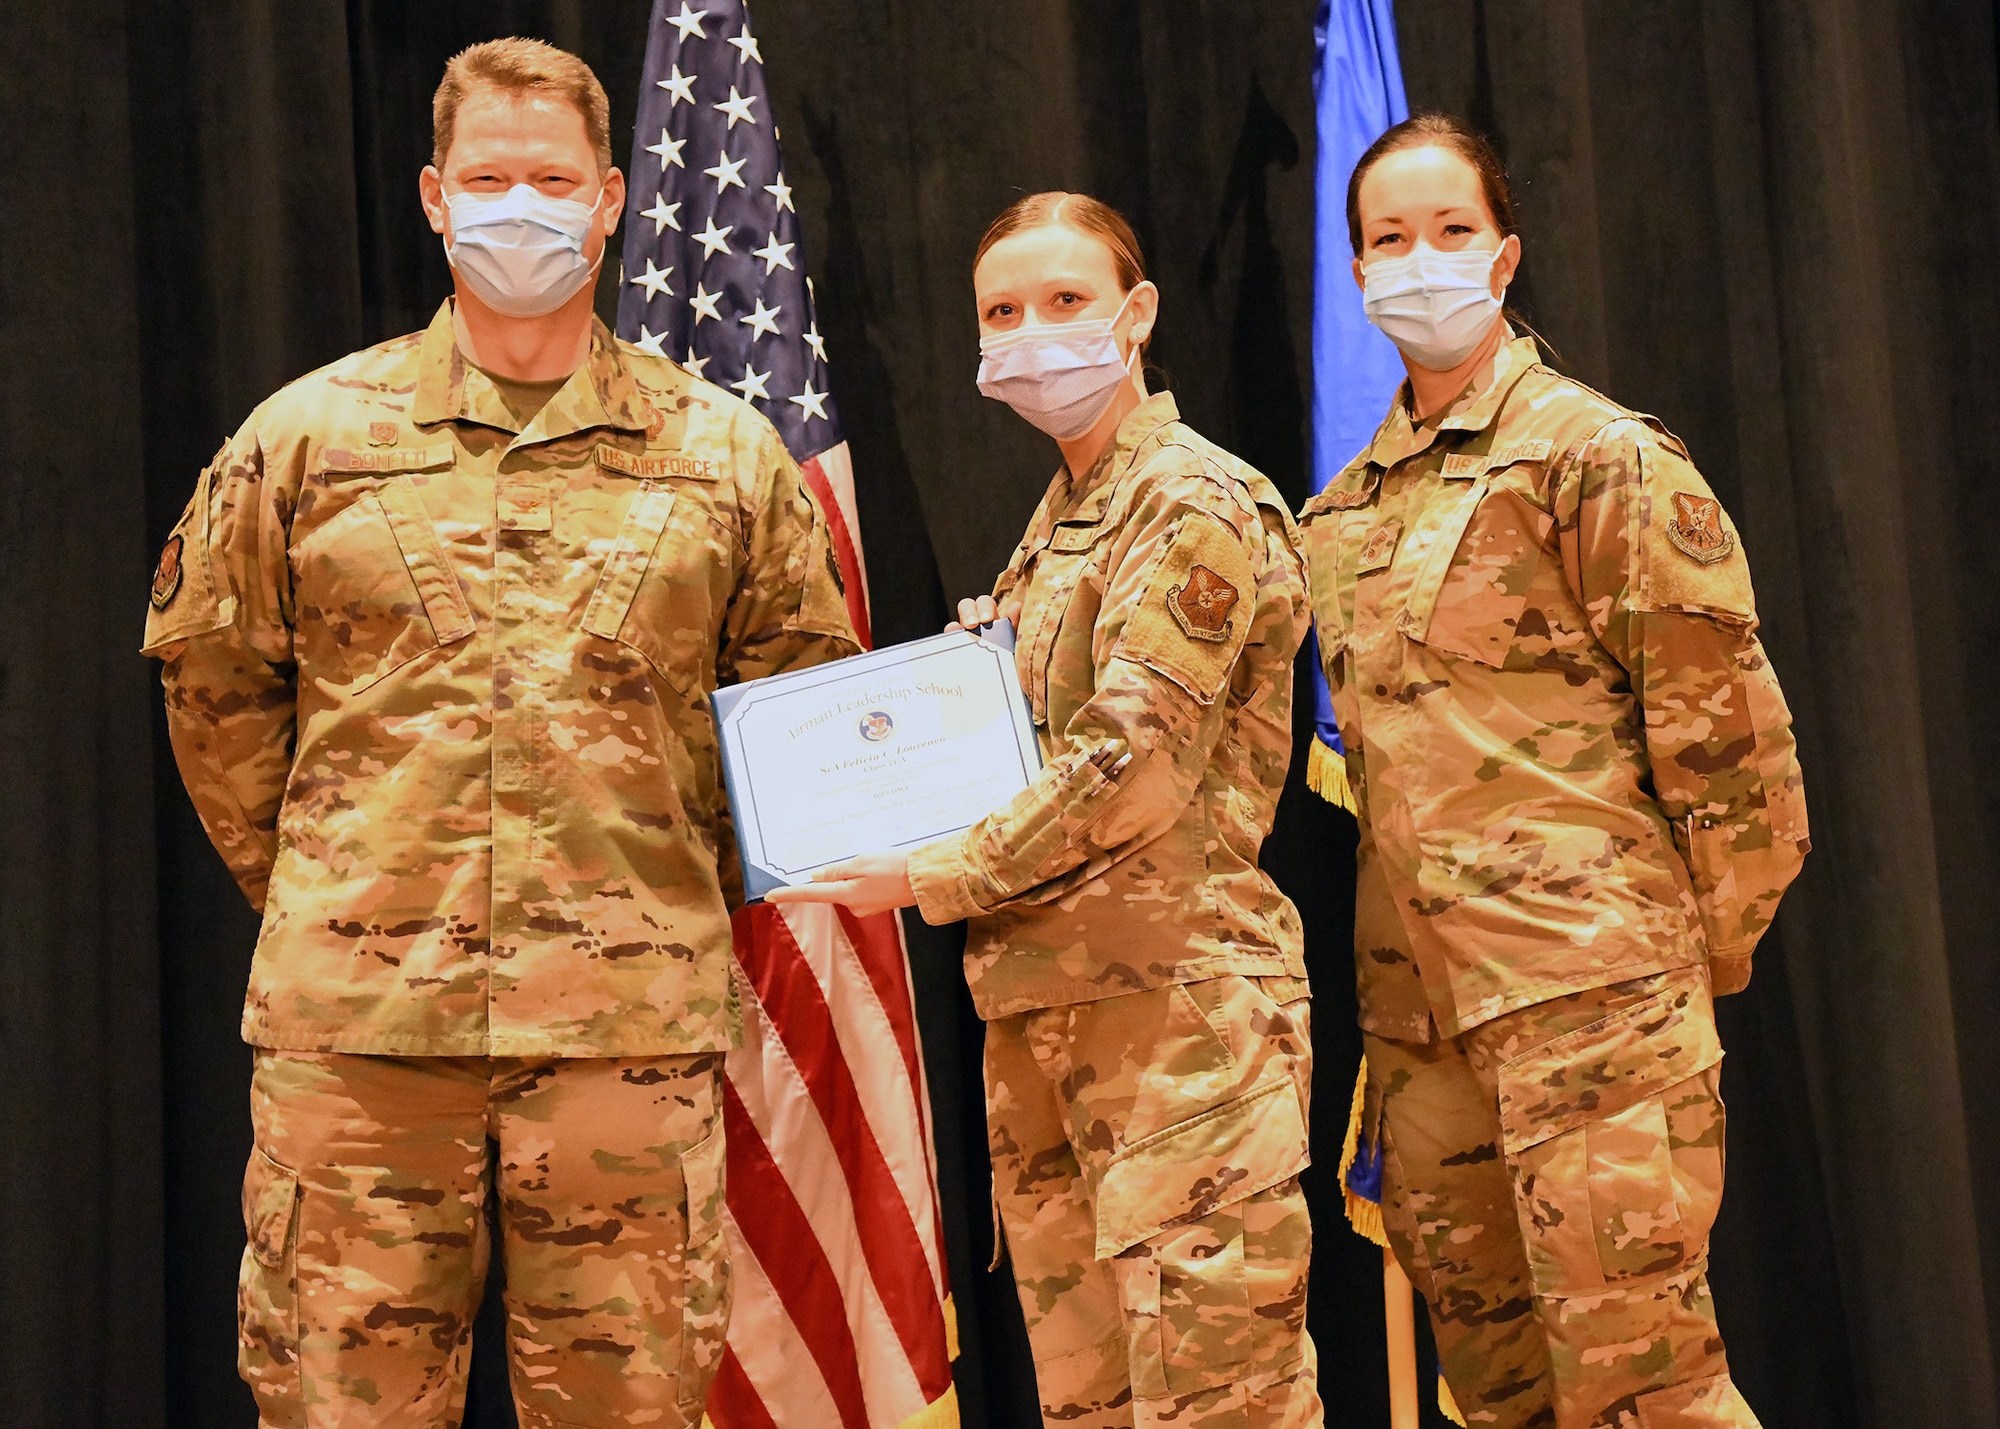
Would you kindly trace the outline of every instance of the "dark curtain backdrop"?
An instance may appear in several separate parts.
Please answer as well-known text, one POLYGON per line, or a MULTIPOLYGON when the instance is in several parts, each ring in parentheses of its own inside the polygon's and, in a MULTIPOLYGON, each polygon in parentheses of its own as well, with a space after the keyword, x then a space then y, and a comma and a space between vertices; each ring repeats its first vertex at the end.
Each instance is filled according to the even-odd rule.
MULTIPOLYGON (((1722 1003, 1732 1164, 1713 1277, 1738 1379, 1773 1429, 1996 1426, 1993 1314, 2000 1281, 2000 971, 1995 939, 2000 720, 2000 502, 1993 333, 2000 324, 2000 133, 1993 6, 1984 0, 1402 0, 1397 13, 1411 101, 1464 112, 1495 134, 1515 175, 1528 255, 1517 298, 1571 372, 1679 431, 1739 519, 1759 582, 1768 643, 1798 717, 1817 843, 1745 994, 1722 1003)), ((255 1422, 231 1363, 249 1055, 235 1035, 254 923, 196 825, 164 747, 154 674, 136 654, 152 553, 212 450, 268 391, 353 348, 423 325, 449 284, 415 200, 433 85, 449 52, 499 33, 537 34, 584 54, 606 83, 626 151, 648 7, 644 0, 346 0, 9 0, 0 102, 0 405, 10 445, 0 474, 0 1042, 0 1413, 19 1426, 232 1426, 255 1422)), ((1048 444, 976 392, 968 259, 983 222, 1020 190, 1087 187, 1133 216, 1165 296, 1155 356, 1191 422, 1305 495, 1313 148, 1311 0, 848 0, 758 0, 758 21, 854 459, 882 639, 926 633, 1003 562, 1056 459, 1048 444)), ((1293 782, 1267 860, 1307 915, 1320 1030, 1313 1321, 1333 1425, 1386 1424, 1378 1256, 1343 1228, 1332 1174, 1357 1047, 1348 957, 1352 825, 1293 782)), ((1006 1270, 991 1275, 976 1024, 958 978, 954 930, 914 930, 912 949, 937 1114, 968 1426, 1033 1423, 1031 1372, 1006 1270)), ((491 1350, 480 1355, 469 1423, 511 1424, 491 1350)))

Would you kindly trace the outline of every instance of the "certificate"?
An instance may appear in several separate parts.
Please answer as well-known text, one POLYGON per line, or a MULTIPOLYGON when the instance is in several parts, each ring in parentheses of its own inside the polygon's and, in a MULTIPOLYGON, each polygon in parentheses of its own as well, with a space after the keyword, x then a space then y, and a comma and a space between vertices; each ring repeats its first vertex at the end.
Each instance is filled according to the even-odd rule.
POLYGON ((1015 670, 1012 626, 999 621, 980 632, 951 632, 715 691, 712 697, 727 791, 742 859, 746 898, 755 902, 774 887, 810 882, 817 870, 860 854, 916 847, 964 830, 1030 785, 1040 766, 1039 746, 1015 670))

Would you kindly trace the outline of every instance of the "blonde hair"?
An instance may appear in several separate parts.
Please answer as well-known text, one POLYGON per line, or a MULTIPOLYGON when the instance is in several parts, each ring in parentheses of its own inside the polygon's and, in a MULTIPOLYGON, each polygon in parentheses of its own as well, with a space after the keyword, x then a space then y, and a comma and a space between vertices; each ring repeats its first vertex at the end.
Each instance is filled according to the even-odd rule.
POLYGON ((974 267, 997 242, 1019 231, 1060 224, 1102 241, 1111 254, 1117 279, 1125 292, 1146 280, 1143 256, 1132 226, 1118 210, 1089 195, 1064 191, 1047 191, 1024 196, 1011 204, 992 221, 979 243, 974 256, 974 267))
MULTIPOLYGON (((1129 292, 1147 279, 1142 251, 1131 224, 1117 209, 1090 195, 1064 191, 1045 191, 1021 197, 1001 212, 988 226, 974 254, 974 268, 997 242, 1020 231, 1059 224, 1098 240, 1108 250, 1121 291, 1129 292)), ((1150 345, 1151 333, 1139 347, 1143 354, 1150 345)))
POLYGON ((442 169, 452 141, 457 111, 467 95, 480 86, 514 94, 546 94, 567 102, 579 111, 600 172, 613 168, 607 93, 589 66, 579 57, 539 40, 515 37, 492 40, 471 46, 451 58, 433 98, 434 165, 442 169))

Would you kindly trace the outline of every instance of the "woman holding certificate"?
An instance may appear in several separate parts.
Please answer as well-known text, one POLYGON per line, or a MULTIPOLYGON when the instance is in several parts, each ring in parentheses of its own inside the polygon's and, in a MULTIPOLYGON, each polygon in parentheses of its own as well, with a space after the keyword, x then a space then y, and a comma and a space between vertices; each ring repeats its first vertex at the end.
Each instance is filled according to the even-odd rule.
POLYGON ((1178 1429, 1320 1424, 1313 1351, 1304 1328, 1310 1227, 1297 1176, 1307 1162, 1309 1020, 1298 917, 1257 863, 1290 758, 1292 662, 1306 625, 1306 592, 1290 516, 1267 479, 1182 424, 1171 394, 1147 394, 1139 366, 1161 304, 1127 222, 1086 195, 1045 192, 1016 201, 989 227, 974 261, 981 339, 980 387, 1056 440, 1064 460, 993 596, 960 603, 964 625, 1014 620, 1017 664, 1046 760, 1033 786, 965 832, 912 852, 867 856, 823 872, 819 884, 773 891, 771 900, 841 901, 863 912, 914 904, 932 924, 970 919, 966 974, 987 1029, 986 1072, 995 1197, 1031 1337, 1045 1422, 1071 1429, 1172 1423, 1178 1429))

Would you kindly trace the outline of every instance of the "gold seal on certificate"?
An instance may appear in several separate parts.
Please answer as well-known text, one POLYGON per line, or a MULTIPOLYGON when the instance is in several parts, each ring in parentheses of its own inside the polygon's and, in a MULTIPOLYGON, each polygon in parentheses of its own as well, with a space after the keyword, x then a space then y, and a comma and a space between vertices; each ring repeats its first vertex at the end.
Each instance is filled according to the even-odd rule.
POLYGON ((1015 670, 1011 627, 1002 621, 979 632, 951 632, 719 690, 711 696, 748 899, 755 902, 775 886, 809 883, 817 870, 863 853, 917 847, 969 827, 1030 785, 1040 766, 1039 748, 1015 670))

